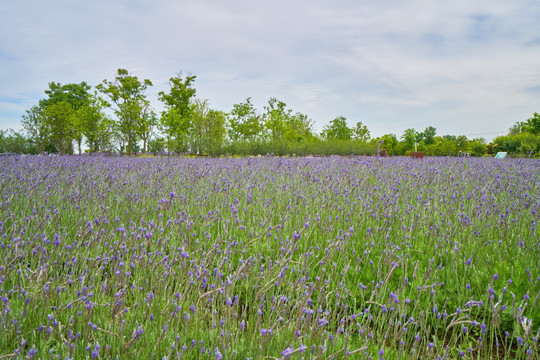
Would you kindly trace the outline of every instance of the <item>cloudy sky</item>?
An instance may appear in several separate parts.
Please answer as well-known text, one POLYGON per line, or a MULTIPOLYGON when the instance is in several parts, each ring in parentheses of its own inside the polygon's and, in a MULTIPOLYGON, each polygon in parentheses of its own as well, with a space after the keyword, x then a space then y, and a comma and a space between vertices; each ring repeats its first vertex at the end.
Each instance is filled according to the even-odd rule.
POLYGON ((213 108, 226 111, 249 96, 260 111, 271 96, 284 101, 289 107, 310 117, 318 130, 337 116, 346 116, 350 125, 362 120, 376 137, 390 132, 400 136, 407 127, 422 130, 428 126, 436 126, 438 134, 462 134, 489 139, 506 132, 515 122, 527 119, 540 109, 540 2, 536 0, 331 0, 232 0, 157 0, 153 1, 131 0, 19 0, 0 2, 0 128, 20 129, 21 115, 42 98, 49 82, 76 83, 84 81, 94 86, 106 79, 112 80, 118 68, 124 68, 141 79, 148 78, 155 84, 148 93, 156 110, 162 110, 156 94, 168 88, 168 78, 179 73, 196 75, 197 96, 208 100, 213 108))

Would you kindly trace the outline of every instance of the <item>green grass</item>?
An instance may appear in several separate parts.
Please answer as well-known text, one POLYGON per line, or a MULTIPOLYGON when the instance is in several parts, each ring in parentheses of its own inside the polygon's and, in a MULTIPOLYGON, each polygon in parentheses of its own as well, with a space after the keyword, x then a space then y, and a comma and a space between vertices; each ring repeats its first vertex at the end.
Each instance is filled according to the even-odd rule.
POLYGON ((251 359, 434 358, 493 358, 538 358, 538 339, 540 328, 540 252, 538 232, 535 227, 540 215, 540 164, 537 160, 450 159, 298 158, 263 158, 239 159, 12 157, 0 159, 0 235, 1 357, 44 358, 89 358, 251 359))

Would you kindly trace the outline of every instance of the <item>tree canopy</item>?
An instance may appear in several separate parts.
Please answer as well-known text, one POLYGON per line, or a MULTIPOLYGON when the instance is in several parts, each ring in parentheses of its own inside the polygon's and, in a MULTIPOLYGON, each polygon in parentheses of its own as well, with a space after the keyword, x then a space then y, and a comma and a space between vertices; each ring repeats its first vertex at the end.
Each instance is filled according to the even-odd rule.
POLYGON ((389 134, 372 138, 369 128, 357 118, 351 125, 346 117, 339 115, 333 119, 317 134, 308 115, 293 110, 283 101, 271 96, 261 111, 256 108, 250 97, 236 104, 227 112, 212 108, 208 99, 197 98, 195 86, 196 76, 178 74, 169 79, 169 90, 158 92, 158 100, 163 104, 163 111, 157 115, 146 93, 153 84, 149 79, 141 79, 120 67, 112 80, 105 79, 93 89, 87 82, 65 84, 51 82, 44 92, 45 96, 22 115, 21 123, 25 133, 3 130, 0 134, 0 152, 38 153, 53 152, 64 154, 82 153, 83 149, 88 152, 117 152, 131 154, 150 151, 172 154, 189 153, 203 155, 238 154, 242 155, 271 154, 310 154, 319 155, 342 154, 375 155, 380 146, 390 155, 407 155, 415 149, 431 156, 456 156, 460 151, 475 156, 492 155, 498 151, 505 151, 517 156, 540 156, 540 115, 536 113, 528 119, 515 123, 509 130, 508 135, 498 137, 488 145, 482 138, 470 139, 463 135, 438 135, 435 127, 427 126, 422 132, 410 127, 400 136, 389 134))

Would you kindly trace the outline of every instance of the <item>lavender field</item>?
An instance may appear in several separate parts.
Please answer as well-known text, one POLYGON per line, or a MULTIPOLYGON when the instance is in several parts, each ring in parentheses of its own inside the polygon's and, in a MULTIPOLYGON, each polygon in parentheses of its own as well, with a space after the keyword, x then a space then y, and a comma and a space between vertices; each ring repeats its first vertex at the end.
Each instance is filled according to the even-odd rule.
POLYGON ((536 226, 540 218, 540 160, 450 158, 296 158, 190 159, 182 158, 0 157, 0 358, 29 359, 163 359, 457 359, 539 359, 540 313, 540 233, 536 226))

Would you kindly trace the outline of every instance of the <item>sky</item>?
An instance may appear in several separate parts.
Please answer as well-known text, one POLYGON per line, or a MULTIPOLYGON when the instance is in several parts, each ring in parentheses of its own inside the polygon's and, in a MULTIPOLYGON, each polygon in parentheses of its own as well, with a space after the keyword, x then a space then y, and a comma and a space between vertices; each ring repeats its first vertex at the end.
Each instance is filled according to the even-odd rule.
POLYGON ((179 74, 196 76, 197 97, 208 100, 212 108, 226 111, 250 97, 260 113, 271 97, 284 101, 291 110, 308 115, 318 132, 336 116, 345 116, 350 126, 360 121, 376 136, 392 133, 400 137, 405 129, 413 128, 419 131, 434 125, 438 134, 466 135, 470 138, 483 137, 489 141, 499 135, 504 135, 514 123, 528 119, 540 109, 540 2, 536 0, 295 0, 258 1, 254 0, 92 0, 19 0, 0 2, 0 129, 21 129, 20 120, 25 111, 43 99, 49 82, 100 84, 104 79, 113 80, 119 67, 142 79, 150 79, 154 85, 147 92, 156 112, 163 110, 156 93, 169 90, 168 79, 179 74))

